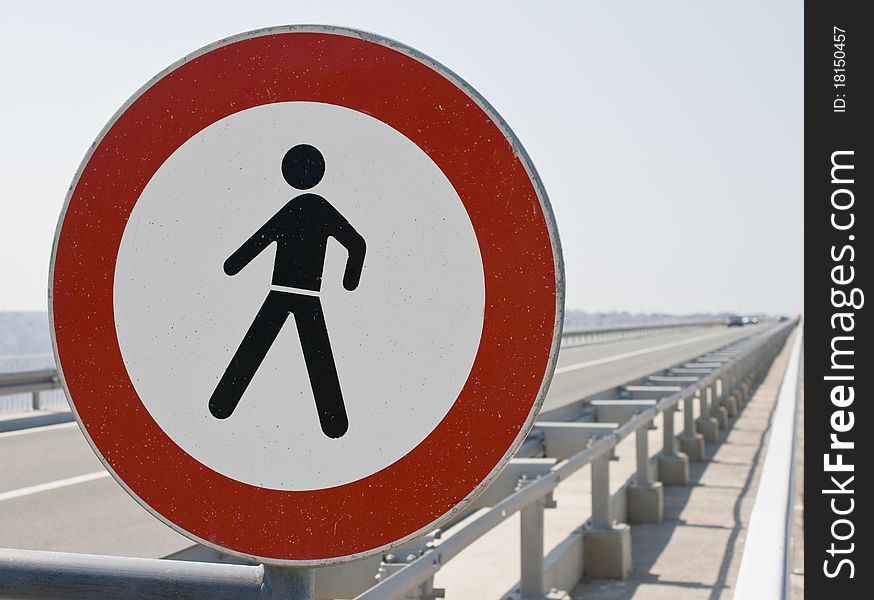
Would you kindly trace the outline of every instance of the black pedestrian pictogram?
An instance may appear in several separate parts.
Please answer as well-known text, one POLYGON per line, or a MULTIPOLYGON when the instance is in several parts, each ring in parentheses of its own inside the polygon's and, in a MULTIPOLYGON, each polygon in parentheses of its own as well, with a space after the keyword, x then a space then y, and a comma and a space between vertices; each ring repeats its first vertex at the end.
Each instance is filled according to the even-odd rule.
MULTIPOLYGON (((348 255, 343 281, 344 289, 351 291, 357 289, 362 271, 366 248, 365 240, 326 199, 316 194, 306 193, 294 197, 224 262, 224 273, 234 276, 273 242, 276 247, 271 289, 210 398, 209 410, 218 420, 230 417, 289 315, 294 317, 322 430, 329 438, 340 438, 348 429, 348 420, 319 296, 328 238, 333 237, 347 249, 348 255)), ((287 183, 296 189, 307 190, 318 184, 324 175, 325 163, 321 152, 311 145, 301 144, 290 149, 282 159, 281 172, 287 183)))

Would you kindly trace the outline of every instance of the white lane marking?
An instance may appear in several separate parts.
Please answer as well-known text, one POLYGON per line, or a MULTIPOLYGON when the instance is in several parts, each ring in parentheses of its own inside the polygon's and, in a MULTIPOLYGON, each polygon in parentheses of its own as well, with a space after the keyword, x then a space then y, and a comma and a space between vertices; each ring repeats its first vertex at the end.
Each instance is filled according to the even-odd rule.
POLYGON ((694 343, 703 340, 725 335, 725 331, 699 336, 680 341, 668 343, 609 356, 601 358, 557 368, 554 373, 557 375, 573 371, 629 358, 694 343))
POLYGON ((77 427, 78 425, 76 421, 63 423, 23 429, 4 432, 0 433, 0 438, 13 437, 17 436, 43 432, 66 428, 77 427))
POLYGON ((90 473, 31 486, 0 493, 0 502, 61 488, 109 477, 110 475, 108 471, 104 470, 90 473))

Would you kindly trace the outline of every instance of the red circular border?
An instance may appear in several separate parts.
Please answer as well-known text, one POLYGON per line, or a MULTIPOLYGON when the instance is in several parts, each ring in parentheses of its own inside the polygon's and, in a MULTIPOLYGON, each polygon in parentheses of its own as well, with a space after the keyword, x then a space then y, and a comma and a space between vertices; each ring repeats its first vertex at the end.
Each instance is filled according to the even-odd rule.
POLYGON ((71 402, 95 449, 125 485, 157 514, 196 538, 241 554, 277 561, 331 561, 385 547, 426 527, 456 507, 500 464, 530 417, 548 368, 555 335, 557 264, 546 216, 532 180, 505 134, 484 109, 457 84, 420 59, 377 42, 337 33, 295 30, 266 33, 221 45, 183 63, 156 80, 120 113, 95 146, 69 196, 56 241, 51 284, 53 322, 57 355, 71 402), (372 476, 339 487, 310 491, 280 491, 255 487, 216 473, 187 454, 160 429, 140 400, 128 376, 117 342, 113 308, 113 285, 117 253, 129 215, 150 178, 181 144, 209 125, 236 112, 264 104, 288 101, 334 103, 373 116, 395 128, 425 151, 455 187, 473 224, 485 269, 485 312, 481 343, 466 384, 452 408, 435 430, 406 456, 372 476))

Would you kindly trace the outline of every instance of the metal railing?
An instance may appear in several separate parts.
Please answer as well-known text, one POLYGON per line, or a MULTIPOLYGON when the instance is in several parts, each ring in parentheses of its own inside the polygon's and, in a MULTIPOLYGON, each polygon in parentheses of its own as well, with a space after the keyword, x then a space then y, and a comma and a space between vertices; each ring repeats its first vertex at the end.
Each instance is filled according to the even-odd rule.
POLYGON ((0 356, 0 414, 21 412, 45 409, 65 409, 67 405, 56 370, 53 356, 49 354, 0 356))
POLYGON ((0 413, 9 412, 20 412, 28 410, 38 410, 46 408, 59 408, 67 406, 62 394, 54 394, 51 402, 44 402, 43 392, 59 391, 61 386, 57 371, 54 367, 43 369, 0 373, 0 413))
MULTIPOLYGON (((378 583, 357 596, 356 600, 442 597, 442 590, 434 590, 433 577, 443 565, 516 512, 521 512, 520 531, 522 557, 519 590, 522 595, 544 595, 544 510, 552 506, 552 492, 560 483, 585 466, 591 465, 592 514, 586 525, 586 532, 600 532, 611 529, 610 460, 619 442, 635 433, 637 466, 634 484, 642 488, 652 484, 647 433, 661 414, 663 425, 663 458, 679 456, 674 427, 674 413, 682 401, 685 421, 679 441, 700 442, 703 457, 703 438, 712 441, 712 430, 727 413, 736 412, 748 399, 791 333, 794 323, 773 326, 760 333, 707 354, 692 363, 664 371, 665 375, 649 378, 656 401, 615 400, 601 406, 617 419, 617 423, 538 422, 518 456, 552 456, 548 458, 514 458, 496 482, 474 503, 471 510, 441 532, 435 532, 398 551, 398 555, 415 546, 400 565, 392 555, 385 555, 379 568, 378 583), (686 383, 682 386, 663 385, 665 380, 686 383)), ((311 583, 297 588, 293 599, 314 598, 313 571, 254 566, 207 565, 177 561, 123 559, 82 555, 0 550, 0 596, 43 598, 72 597, 67 586, 70 581, 105 598, 129 598, 131 587, 123 584, 127 577, 135 577, 137 598, 171 598, 173 590, 185 590, 184 598, 221 598, 214 584, 220 579, 238 591, 235 597, 263 597, 266 574, 273 573, 276 580, 311 583), (209 572, 219 579, 202 589, 195 586, 209 572), (68 579, 47 575, 53 570, 70 575, 68 579), (242 583, 230 583, 238 574, 242 583)), ((631 397, 637 386, 624 386, 631 397)), ((696 444, 682 444, 684 450, 696 444)))
POLYGON ((562 334, 561 347, 573 347, 621 339, 634 338, 663 333, 686 330, 692 328, 725 325, 725 321, 715 320, 693 321, 683 321, 612 327, 598 327, 578 329, 566 329, 562 334))
MULTIPOLYGON (((0 414, 50 408, 55 409, 67 407, 64 395, 60 392, 61 386, 54 363, 54 357, 50 354, 0 356, 0 414)), ((725 324, 721 321, 684 321, 676 322, 616 327, 602 327, 568 330, 562 334, 561 348, 573 347, 623 339, 637 338, 655 334, 725 324)))
MULTIPOLYGON (((356 600, 379 600, 409 596, 425 598, 433 584, 433 576, 444 564, 486 533, 519 511, 523 513, 520 532, 522 558, 519 591, 523 597, 544 595, 543 510, 551 503, 550 496, 559 483, 586 465, 592 464, 592 514, 588 526, 595 532, 611 528, 609 470, 611 455, 620 441, 634 433, 636 437, 637 453, 636 486, 650 485, 648 439, 645 434, 659 414, 663 415, 664 439, 663 456, 678 455, 677 443, 674 433, 674 412, 680 402, 684 402, 685 422, 682 437, 699 439, 698 429, 720 412, 723 401, 746 402, 795 325, 787 323, 707 355, 714 359, 704 364, 719 366, 701 367, 702 371, 709 369, 698 381, 666 395, 648 408, 640 410, 639 405, 627 405, 634 416, 610 432, 594 438, 581 436, 579 451, 555 464, 546 474, 530 479, 516 491, 459 528, 434 540, 421 556, 357 597, 356 600), (694 420, 693 411, 696 400, 700 407, 698 423, 694 420)), ((548 453, 549 439, 544 442, 548 453)))

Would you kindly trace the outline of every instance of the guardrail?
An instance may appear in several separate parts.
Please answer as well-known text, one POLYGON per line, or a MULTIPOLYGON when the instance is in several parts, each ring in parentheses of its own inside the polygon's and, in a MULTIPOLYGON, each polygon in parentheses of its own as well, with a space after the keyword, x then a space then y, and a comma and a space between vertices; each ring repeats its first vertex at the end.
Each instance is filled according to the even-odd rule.
POLYGON ((47 409, 65 408, 67 405, 56 370, 53 356, 49 354, 32 354, 28 355, 16 355, 0 356, 0 414, 47 409))
MULTIPOLYGON (((14 395, 31 394, 30 410, 38 410, 43 409, 42 392, 61 389, 59 377, 53 364, 54 360, 50 354, 0 357, 0 397, 14 395)), ((633 338, 686 329, 725 324, 721 321, 684 321, 677 322, 617 327, 600 327, 565 331, 562 335, 561 347, 573 347, 620 339, 633 338)), ((0 412, 8 412, 0 403, 0 412)))
MULTIPOLYGON (((718 415, 747 401, 794 326, 788 323, 708 355, 715 360, 704 364, 720 366, 699 368, 711 370, 697 381, 665 396, 647 409, 628 404, 628 410, 635 415, 608 433, 589 437, 577 436, 581 448, 549 469, 546 474, 521 479, 519 489, 455 531, 432 542, 425 553, 359 596, 354 600, 378 600, 404 597, 419 588, 418 597, 426 597, 433 586, 433 575, 447 562, 480 537, 517 512, 522 511, 520 532, 522 560, 519 591, 522 597, 545 595, 543 540, 543 510, 551 504, 550 495, 560 482, 586 465, 592 464, 591 485, 592 515, 587 525, 590 533, 611 535, 614 531, 610 515, 610 487, 609 468, 611 455, 620 441, 634 433, 636 437, 636 488, 644 490, 651 486, 647 432, 658 415, 663 415, 664 446, 660 457, 668 461, 679 455, 674 432, 674 412, 680 402, 684 403, 684 429, 679 441, 690 440, 685 446, 703 459, 704 440, 715 441, 712 429, 718 430, 718 415), (698 421, 692 415, 696 399, 700 406, 698 421), (693 449, 700 445, 700 453, 693 449)), ((630 564, 613 568, 599 569, 590 575, 622 577, 630 564)), ((567 423, 564 433, 573 434, 574 423, 567 423)), ((548 454, 550 442, 546 437, 545 444, 548 454)), ((621 540, 623 533, 617 533, 615 537, 621 540)))
POLYGON ((0 356, 0 414, 7 413, 63 408, 67 406, 66 400, 61 392, 61 383, 55 367, 53 355, 48 354, 0 356))
POLYGON ((57 389, 61 386, 57 370, 53 368, 30 371, 0 373, 0 396, 24 394, 31 394, 32 399, 31 410, 39 410, 41 406, 41 399, 40 392, 48 390, 57 389))
MULTIPOLYGON (((562 481, 585 466, 591 465, 592 517, 586 522, 583 541, 609 550, 585 556, 614 555, 618 563, 587 564, 586 571, 589 575, 622 577, 630 566, 630 537, 628 529, 614 525, 610 510, 610 460, 619 442, 635 433, 637 467, 633 488, 638 504, 629 503, 628 515, 639 520, 649 518, 654 505, 660 507, 661 484, 652 479, 647 433, 661 414, 663 425, 663 447, 658 457, 659 475, 675 484, 688 483, 688 459, 703 460, 705 440, 715 442, 720 424, 735 413, 749 398, 794 327, 794 322, 773 327, 653 378, 650 395, 658 394, 659 400, 648 402, 633 399, 638 386, 625 386, 627 399, 604 402, 597 408, 616 423, 538 422, 517 456, 550 458, 514 458, 496 482, 473 503, 472 509, 447 527, 398 550, 401 560, 390 554, 384 556, 379 567, 378 583, 357 596, 356 600, 442 597, 442 591, 433 587, 433 576, 444 565, 486 533, 519 511, 522 555, 519 592, 523 596, 542 596, 547 592, 544 571, 544 510, 553 506, 552 492, 562 481), (683 402, 683 432, 676 438, 674 431, 674 413, 683 402), (687 385, 663 385, 667 379, 687 385)), ((202 580, 204 564, 159 560, 164 569, 156 569, 156 560, 124 559, 126 567, 113 568, 119 558, 0 550, 0 594, 31 598, 74 597, 62 578, 48 576, 51 570, 69 574, 78 587, 106 598, 129 598, 131 588, 120 584, 124 577, 136 577, 138 598, 167 598, 176 590, 186 590, 184 597, 213 599, 228 596, 195 587, 202 580)), ((284 581, 305 582, 290 598, 305 599, 314 598, 313 571, 249 566, 208 565, 219 573, 216 577, 230 581, 235 572, 245 576, 237 597, 261 597, 267 572, 284 581)))
POLYGON ((678 331, 692 328, 719 325, 725 325, 726 321, 718 320, 708 320, 706 321, 684 321, 613 327, 602 327, 565 330, 562 334, 561 347, 572 347, 620 339, 634 338, 673 331, 678 331))

